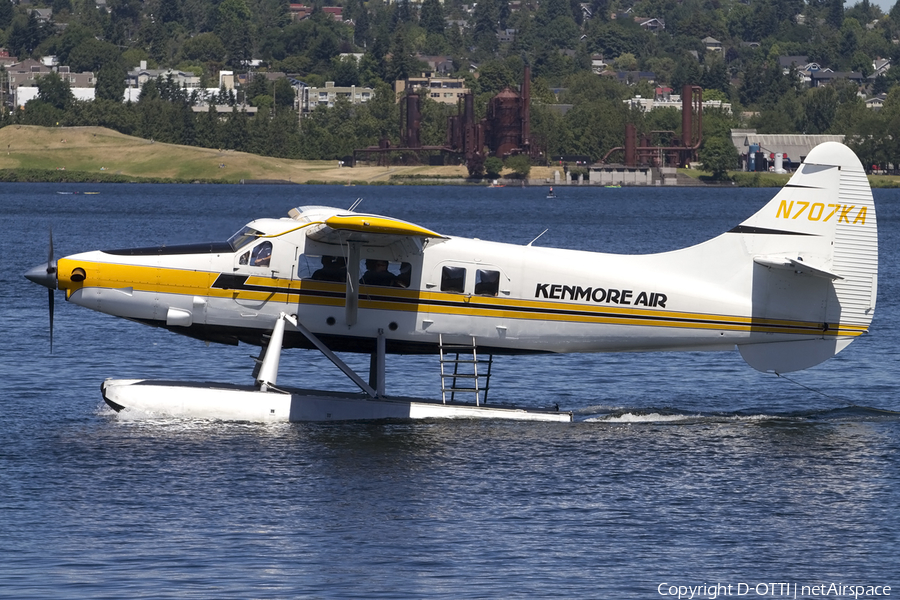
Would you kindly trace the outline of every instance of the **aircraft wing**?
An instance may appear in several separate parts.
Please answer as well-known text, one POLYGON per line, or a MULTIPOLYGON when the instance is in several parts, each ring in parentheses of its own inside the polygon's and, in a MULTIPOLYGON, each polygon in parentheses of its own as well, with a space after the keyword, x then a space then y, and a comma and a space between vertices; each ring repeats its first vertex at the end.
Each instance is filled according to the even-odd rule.
POLYGON ((373 215, 350 213, 329 216, 318 224, 308 229, 307 238, 324 243, 337 244, 351 242, 358 242, 365 246, 389 246, 393 244, 402 244, 411 240, 416 241, 418 247, 425 239, 447 239, 445 236, 420 226, 397 219, 373 215))

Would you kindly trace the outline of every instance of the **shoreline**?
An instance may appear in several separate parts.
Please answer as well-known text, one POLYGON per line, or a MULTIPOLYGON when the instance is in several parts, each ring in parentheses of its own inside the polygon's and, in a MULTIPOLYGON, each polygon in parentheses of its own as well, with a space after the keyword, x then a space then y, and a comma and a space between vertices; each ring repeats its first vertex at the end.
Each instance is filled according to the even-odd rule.
MULTIPOLYGON (((340 161, 300 160, 261 156, 224 149, 206 148, 168 144, 126 135, 101 127, 44 127, 25 125, 9 125, 0 129, 0 149, 4 143, 8 152, 0 155, 0 182, 17 183, 101 184, 116 183, 321 185, 414 185, 427 186, 446 185, 490 187, 496 179, 498 187, 590 187, 594 188, 619 187, 658 189, 685 187, 723 188, 746 187, 784 187, 790 175, 732 172, 730 181, 709 181, 704 172, 679 168, 671 185, 672 178, 650 184, 562 181, 567 173, 562 165, 532 167, 528 178, 524 180, 509 176, 470 178, 465 167, 460 165, 373 166, 369 165, 345 166, 340 161)), ((869 175, 872 188, 900 188, 900 176, 869 175)))

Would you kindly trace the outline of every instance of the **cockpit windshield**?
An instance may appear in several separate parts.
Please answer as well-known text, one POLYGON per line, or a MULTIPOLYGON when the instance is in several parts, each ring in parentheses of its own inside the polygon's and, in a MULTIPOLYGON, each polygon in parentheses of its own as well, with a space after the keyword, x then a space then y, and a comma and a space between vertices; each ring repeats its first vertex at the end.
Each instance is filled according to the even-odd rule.
POLYGON ((245 226, 240 230, 229 238, 228 241, 233 251, 237 251, 265 234, 248 226, 245 226))

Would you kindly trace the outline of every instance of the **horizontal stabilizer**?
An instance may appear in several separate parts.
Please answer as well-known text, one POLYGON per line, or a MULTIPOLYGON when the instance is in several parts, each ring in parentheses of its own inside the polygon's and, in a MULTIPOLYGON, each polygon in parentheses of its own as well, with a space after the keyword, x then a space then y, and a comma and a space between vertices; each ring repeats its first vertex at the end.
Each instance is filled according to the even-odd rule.
POLYGON ((803 261, 802 258, 795 259, 787 257, 767 256, 758 256, 753 259, 755 263, 771 268, 784 269, 817 277, 825 278, 833 281, 842 279, 844 278, 823 268, 813 266, 803 261))

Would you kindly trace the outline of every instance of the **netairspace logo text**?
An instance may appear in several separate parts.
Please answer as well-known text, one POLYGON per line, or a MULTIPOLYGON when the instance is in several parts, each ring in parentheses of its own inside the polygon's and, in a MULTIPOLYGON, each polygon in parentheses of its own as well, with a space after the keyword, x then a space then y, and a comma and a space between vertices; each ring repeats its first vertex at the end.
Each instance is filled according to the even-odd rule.
POLYGON ((874 598, 891 596, 891 587, 882 585, 846 585, 842 583, 823 583, 811 585, 794 583, 755 583, 678 585, 665 582, 658 585, 657 591, 660 596, 669 596, 683 600, 701 599, 714 600, 721 597, 734 597, 801 598, 835 597, 840 598, 874 598))

